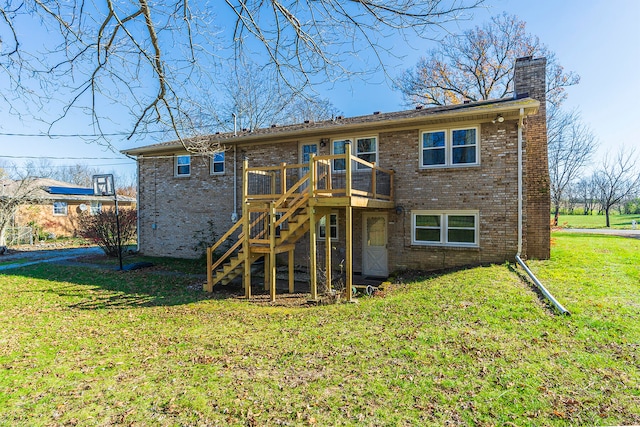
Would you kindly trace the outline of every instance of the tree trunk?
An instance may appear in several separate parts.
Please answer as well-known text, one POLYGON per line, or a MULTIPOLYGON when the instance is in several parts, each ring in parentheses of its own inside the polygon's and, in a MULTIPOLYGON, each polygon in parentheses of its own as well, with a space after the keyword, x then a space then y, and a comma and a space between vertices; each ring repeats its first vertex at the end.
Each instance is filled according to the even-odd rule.
POLYGON ((559 205, 557 202, 554 207, 554 219, 553 223, 556 228, 558 226, 559 214, 559 205))
POLYGON ((606 227, 609 228, 610 228, 610 223, 609 212, 610 208, 608 206, 605 210, 606 220, 606 227))

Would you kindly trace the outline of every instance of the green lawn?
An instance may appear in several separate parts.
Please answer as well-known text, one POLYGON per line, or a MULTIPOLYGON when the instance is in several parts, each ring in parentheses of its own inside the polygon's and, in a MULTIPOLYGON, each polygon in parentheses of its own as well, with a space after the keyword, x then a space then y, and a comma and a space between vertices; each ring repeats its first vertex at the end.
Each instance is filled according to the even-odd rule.
MULTIPOLYGON (((589 228, 591 229, 606 228, 606 217, 603 215, 560 215, 558 223, 559 226, 565 228, 589 228)), ((640 215, 611 215, 610 218, 611 228, 622 229, 632 229, 632 221, 635 220, 638 225, 638 229, 640 229, 640 215)), ((554 219, 552 215, 550 219, 554 219)))
POLYGON ((552 260, 529 263, 548 288, 572 313, 572 317, 557 316, 521 277, 521 271, 508 264, 467 269, 396 286, 377 297, 359 299, 359 303, 311 307, 280 307, 250 303, 218 293, 209 298, 190 279, 142 272, 107 272, 69 267, 31 266, 0 275, 0 425, 234 425, 241 426, 294 425, 410 426, 423 425, 640 425, 640 240, 555 233, 552 260))

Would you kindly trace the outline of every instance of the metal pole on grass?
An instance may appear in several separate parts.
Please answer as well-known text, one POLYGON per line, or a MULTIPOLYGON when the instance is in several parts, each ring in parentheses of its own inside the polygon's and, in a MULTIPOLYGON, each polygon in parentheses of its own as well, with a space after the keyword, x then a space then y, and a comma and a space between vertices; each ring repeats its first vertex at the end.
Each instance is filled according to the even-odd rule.
POLYGON ((99 196, 114 196, 116 218, 117 236, 118 255, 119 263, 119 269, 123 270, 122 259, 121 234, 120 231, 119 214, 117 194, 116 194, 113 174, 106 174, 104 175, 94 175, 92 176, 94 195, 99 196))

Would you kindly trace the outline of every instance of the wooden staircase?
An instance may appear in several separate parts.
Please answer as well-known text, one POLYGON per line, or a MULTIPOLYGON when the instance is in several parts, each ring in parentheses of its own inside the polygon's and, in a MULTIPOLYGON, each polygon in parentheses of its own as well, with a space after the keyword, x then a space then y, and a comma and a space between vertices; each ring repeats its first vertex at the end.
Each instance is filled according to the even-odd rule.
MULTIPOLYGON (((220 245, 215 245, 208 249, 208 281, 206 290, 210 292, 216 284, 226 285, 244 272, 244 264, 247 259, 246 253, 242 248, 241 242, 244 237, 244 230, 238 237, 237 242, 213 264, 211 261, 213 253, 220 245)), ((291 214, 287 222, 287 228, 281 227, 275 241, 275 253, 281 253, 295 249, 295 243, 309 231, 309 206, 305 205, 291 214)), ((259 239, 251 239, 249 247, 249 264, 252 264, 271 251, 269 243, 264 243, 259 239)), ((235 226, 231 228, 231 233, 240 227, 244 222, 244 216, 236 223, 239 227, 235 226)), ((265 231, 257 237, 262 237, 269 233, 265 231)), ((261 217, 253 222, 264 220, 261 217)), ((219 242, 224 240, 220 238, 219 242)))
MULTIPOLYGON (((352 234, 354 208, 390 209, 394 207, 393 180, 393 171, 381 168, 374 163, 369 163, 351 154, 350 144, 346 143, 345 153, 322 156, 311 155, 308 163, 300 164, 249 168, 247 159, 243 162, 242 195, 242 216, 214 245, 207 249, 207 282, 204 286, 205 291, 212 292, 215 285, 220 284, 225 285, 241 275, 246 297, 251 297, 251 265, 264 257, 265 288, 270 290, 271 300, 275 302, 276 288, 276 254, 288 252, 289 292, 294 291, 294 250, 297 242, 308 232, 309 238, 309 280, 311 300, 317 299, 317 270, 316 225, 334 209, 344 209, 346 234, 344 247, 346 276, 345 288, 347 301, 351 299, 353 249, 352 234), (213 258, 224 246, 228 248, 214 263, 213 258), (334 174, 335 165, 343 165, 344 169, 334 174), (355 167, 357 174, 351 173, 355 167)), ((331 238, 327 228, 325 235, 324 274, 323 280, 329 287, 331 283, 331 238)))
MULTIPOLYGON (((275 254, 286 252, 290 252, 292 257, 296 242, 310 230, 310 213, 312 209, 309 205, 309 173, 307 173, 287 191, 275 200, 251 200, 247 197, 245 189, 243 216, 212 246, 207 249, 207 283, 203 290, 211 292, 216 284, 226 285, 243 273, 255 262, 261 258, 265 258, 265 268, 267 259, 275 254), (232 241, 234 233, 238 233, 235 240, 223 255, 213 262, 213 255, 225 242, 232 241)), ((323 216, 316 215, 317 219, 323 217, 329 211, 321 209, 323 216)))

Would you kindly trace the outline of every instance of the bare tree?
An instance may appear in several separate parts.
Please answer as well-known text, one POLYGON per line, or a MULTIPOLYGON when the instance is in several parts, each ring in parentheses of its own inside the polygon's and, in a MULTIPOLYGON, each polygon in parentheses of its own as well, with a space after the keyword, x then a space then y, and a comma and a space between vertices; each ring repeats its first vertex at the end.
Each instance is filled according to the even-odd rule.
POLYGON ((206 127, 213 125, 220 129, 233 130, 235 125, 239 129, 248 129, 252 130, 273 125, 282 125, 299 123, 305 120, 314 121, 326 120, 339 113, 329 100, 319 98, 310 94, 303 90, 294 90, 290 87, 279 82, 273 70, 252 64, 245 64, 234 70, 227 79, 222 82, 223 90, 219 98, 203 106, 201 115, 202 125, 206 127), (230 119, 235 116, 235 120, 230 119))
POLYGON ((610 227, 610 209, 636 191, 636 187, 640 184, 640 175, 636 167, 638 158, 635 154, 635 149, 630 149, 623 147, 617 153, 614 159, 611 159, 609 155, 605 156, 600 169, 595 174, 595 178, 600 194, 601 203, 606 216, 606 227, 610 227))
POLYGON ((81 163, 78 163, 74 165, 67 165, 57 169, 53 175, 52 178, 65 182, 71 183, 79 186, 92 187, 92 176, 98 174, 102 173, 98 168, 89 166, 81 163))
POLYGON ((226 0, 213 7, 206 2, 129 0, 117 2, 106 0, 90 3, 81 0, 61 1, 9 2, 0 5, 0 68, 9 86, 0 91, 0 99, 17 113, 27 113, 31 104, 34 111, 55 111, 59 120, 79 111, 88 112, 93 132, 106 138, 106 130, 122 128, 122 123, 112 123, 115 109, 122 108, 132 120, 125 125, 130 137, 141 132, 172 127, 178 136, 191 134, 194 130, 182 127, 192 122, 193 104, 213 95, 218 85, 217 73, 232 60, 251 58, 273 70, 281 83, 297 90, 317 82, 348 77, 384 66, 384 59, 392 53, 392 35, 400 35, 405 40, 434 37, 436 29, 448 22, 463 17, 464 12, 479 5, 484 0, 369 0, 350 2, 324 0, 285 2, 278 0, 226 0), (33 28, 42 30, 42 37, 23 38, 24 33, 33 33, 33 28), (376 58, 374 62, 363 60, 364 50, 376 58))
POLYGON ((50 159, 45 158, 41 158, 36 160, 30 160, 25 163, 23 167, 23 171, 22 175, 26 176, 42 178, 53 178, 56 173, 56 167, 50 159))
POLYGON ((577 182, 575 190, 581 203, 583 204, 583 215, 591 215, 595 207, 599 200, 599 191, 595 176, 596 175, 592 175, 581 179, 577 182))
POLYGON ((38 189, 35 178, 28 177, 18 180, 14 180, 8 179, 0 181, 0 246, 6 246, 6 237, 5 235, 6 229, 11 223, 16 213, 20 207, 37 199, 36 195, 38 189))
POLYGON ((494 17, 487 23, 458 35, 453 34, 446 37, 439 47, 430 51, 426 57, 421 58, 415 68, 407 70, 398 78, 397 87, 403 94, 408 105, 447 105, 461 103, 465 100, 475 101, 505 97, 513 92, 513 72, 516 58, 526 56, 543 56, 547 58, 547 102, 559 106, 566 97, 565 87, 579 83, 579 76, 572 72, 565 72, 552 52, 534 36, 526 32, 526 23, 514 15, 505 14, 494 17))
POLYGON ((551 200, 554 211, 554 225, 557 226, 561 202, 565 196, 568 187, 579 175, 584 167, 589 163, 597 145, 595 136, 589 127, 582 122, 578 113, 574 110, 568 113, 562 112, 553 114, 548 122, 548 147, 551 200))

